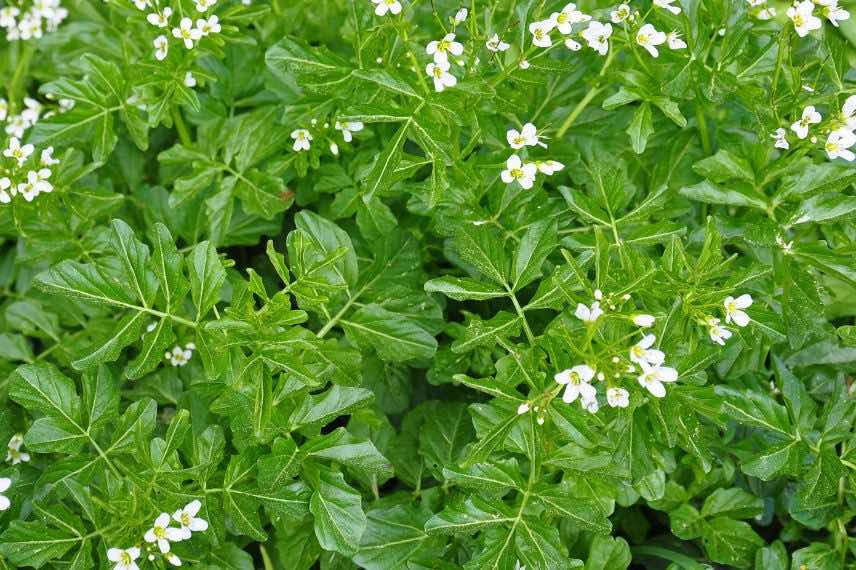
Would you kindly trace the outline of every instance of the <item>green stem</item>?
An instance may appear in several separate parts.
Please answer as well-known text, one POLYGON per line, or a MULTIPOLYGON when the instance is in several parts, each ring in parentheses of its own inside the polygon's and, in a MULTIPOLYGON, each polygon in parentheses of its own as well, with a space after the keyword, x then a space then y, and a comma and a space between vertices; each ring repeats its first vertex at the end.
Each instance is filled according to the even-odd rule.
POLYGON ((173 115, 174 123, 179 135, 179 137, 183 146, 188 147, 192 145, 192 139, 188 129, 183 119, 183 117, 179 108, 175 107, 172 114, 173 115))
POLYGON ((587 106, 603 89, 600 85, 601 81, 616 55, 616 50, 612 49, 609 53, 597 77, 596 83, 592 87, 566 118, 560 127, 557 133, 557 138, 561 138, 567 131, 582 112, 587 106))
POLYGON ((709 133, 706 120, 700 104, 696 104, 695 111, 696 109, 696 116, 698 124, 699 135, 701 140, 702 147, 706 155, 711 155, 711 144, 709 138, 709 133))
POLYGON ((534 346, 535 342, 535 338, 533 333, 529 326, 527 319, 514 293, 508 288, 508 294, 513 304, 516 311, 522 322, 525 334, 530 345, 534 346))

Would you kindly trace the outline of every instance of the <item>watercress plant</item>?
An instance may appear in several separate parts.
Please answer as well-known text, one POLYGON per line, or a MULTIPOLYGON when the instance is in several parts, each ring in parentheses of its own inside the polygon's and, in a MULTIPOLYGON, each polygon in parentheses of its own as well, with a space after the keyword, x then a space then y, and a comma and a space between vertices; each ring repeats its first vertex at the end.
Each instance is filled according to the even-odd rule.
POLYGON ((856 366, 856 169, 856 23, 849 0, 635 0, 626 4, 532 0, 29 0, 0 7, 5 95, 0 104, 4 132, 0 162, 0 438, 9 448, 0 471, 0 568, 25 568, 408 569, 529 570, 655 568, 856 569, 856 413, 852 376, 856 366))

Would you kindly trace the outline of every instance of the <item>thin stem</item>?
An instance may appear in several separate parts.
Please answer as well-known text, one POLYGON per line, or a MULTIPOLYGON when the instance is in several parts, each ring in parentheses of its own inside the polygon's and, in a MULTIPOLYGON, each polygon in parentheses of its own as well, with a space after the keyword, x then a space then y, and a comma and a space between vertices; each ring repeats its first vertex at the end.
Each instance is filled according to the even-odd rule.
POLYGON ((592 87, 566 118, 560 127, 557 133, 557 138, 561 138, 567 131, 586 107, 603 89, 599 84, 616 55, 616 51, 611 49, 597 77, 596 83, 592 87))
POLYGON ((180 139, 183 146, 188 147, 192 145, 192 140, 187 127, 183 119, 183 117, 179 108, 175 107, 172 112, 174 123, 180 139))
POLYGON ((535 341, 535 338, 533 333, 529 326, 528 322, 521 306, 516 298, 516 295, 508 288, 508 294, 513 304, 516 311, 522 322, 525 334, 530 345, 534 345, 535 341))

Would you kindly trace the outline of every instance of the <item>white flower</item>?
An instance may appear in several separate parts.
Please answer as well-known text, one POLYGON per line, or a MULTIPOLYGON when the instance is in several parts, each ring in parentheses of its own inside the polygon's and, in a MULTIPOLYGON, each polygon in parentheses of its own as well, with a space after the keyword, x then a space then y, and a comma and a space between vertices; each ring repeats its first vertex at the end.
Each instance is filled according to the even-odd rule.
POLYGON ((601 55, 606 55, 609 48, 609 39, 612 34, 612 27, 610 23, 605 24, 595 21, 591 21, 588 26, 581 34, 583 38, 587 41, 589 47, 595 50, 601 55))
POLYGON ((5 129, 6 133, 18 138, 23 137, 25 130, 31 126, 24 118, 22 115, 17 115, 10 117, 5 129))
POLYGON ((657 30, 650 24, 644 24, 638 31, 636 35, 636 43, 644 48, 654 57, 658 57, 658 51, 655 46, 662 44, 666 41, 666 34, 657 30))
POLYGON ((310 148, 310 142, 314 139, 307 129, 296 129, 290 135, 293 140, 294 138, 293 149, 295 151, 308 151, 310 148))
POLYGON ((343 138, 345 142, 351 142, 353 138, 352 133, 360 131, 364 128, 364 124, 360 121, 348 122, 341 123, 343 122, 335 121, 335 129, 342 131, 343 138))
POLYGON ((819 29, 822 25, 822 20, 813 15, 814 3, 810 0, 804 0, 787 9, 786 14, 792 21, 798 36, 805 37, 810 31, 819 29))
POLYGON ((564 370, 554 375, 554 379, 558 384, 566 386, 562 398, 565 403, 573 403, 578 397, 582 396, 582 400, 589 401, 596 399, 596 388, 589 383, 595 377, 595 371, 587 365, 577 365, 569 369, 564 370))
POLYGON ((517 410, 517 414, 520 415, 527 413, 530 409, 530 406, 528 402, 525 402, 519 406, 517 410))
POLYGON ((774 18, 777 14, 776 7, 764 7, 757 13, 756 17, 760 20, 769 20, 774 18))
POLYGON ((670 49, 675 50, 685 49, 687 46, 686 42, 682 39, 677 31, 673 31, 667 34, 667 44, 670 49))
POLYGON ((487 49, 493 52, 504 52, 510 48, 510 44, 502 41, 498 34, 494 33, 494 34, 486 43, 487 49))
POLYGON ((197 28, 202 35, 202 36, 206 36, 212 33, 218 33, 221 31, 221 27, 218 16, 212 15, 205 19, 198 19, 196 25, 197 28))
POLYGON ((52 191, 53 187, 50 183, 45 180, 50 174, 49 169, 42 169, 44 173, 33 171, 28 172, 26 182, 20 182, 15 190, 24 197, 26 201, 31 202, 39 193, 48 193, 52 191))
POLYGON ((521 187, 525 189, 530 189, 533 185, 537 169, 534 163, 529 163, 523 164, 518 155, 514 154, 507 159, 506 165, 506 169, 501 172, 501 177, 502 181, 508 184, 516 180, 521 187))
POLYGON ((127 549, 111 548, 107 550, 107 557, 111 562, 115 562, 114 570, 139 570, 138 565, 134 562, 139 558, 140 550, 138 547, 132 547, 127 549))
POLYGON ((184 540, 191 538, 192 532, 201 532, 208 529, 208 522, 205 520, 196 516, 201 508, 201 502, 198 500, 193 500, 182 509, 175 511, 172 518, 182 526, 179 530, 184 540))
POLYGON ((552 44, 550 33, 556 24, 551 20, 542 20, 544 21, 532 22, 529 26, 529 30, 533 35, 533 45, 540 47, 549 48, 552 44))
POLYGON ((837 158, 841 158, 847 161, 852 162, 856 156, 849 148, 856 144, 856 134, 846 129, 839 129, 830 133, 825 144, 825 149, 830 160, 837 158))
POLYGON ((337 143, 333 142, 331 142, 329 147, 332 154, 336 156, 338 156, 339 152, 339 149, 337 143))
POLYGON ((564 41, 566 48, 572 51, 578 51, 583 47, 580 43, 576 41, 571 38, 566 38, 564 41))
POLYGON ((838 0, 818 0, 818 3, 822 6, 821 10, 821 14, 828 19, 833 26, 838 27, 838 22, 842 20, 846 20, 850 18, 850 13, 846 10, 838 6, 838 0))
POLYGON ((525 70, 529 68, 530 64, 528 60, 524 59, 519 62, 519 68, 525 70))
POLYGON ((650 348, 656 340, 656 336, 652 334, 647 334, 639 342, 630 349, 629 356, 630 360, 635 363, 640 364, 644 362, 649 364, 656 365, 662 364, 665 358, 664 353, 657 349, 650 348))
POLYGON ((164 553, 164 557, 173 567, 178 567, 182 566, 182 562, 180 558, 172 552, 164 553))
POLYGON ((161 513, 154 522, 153 527, 146 532, 144 536, 144 540, 149 543, 156 543, 161 553, 169 552, 170 548, 170 542, 177 542, 185 539, 185 534, 182 529, 170 527, 170 518, 168 513, 161 513))
POLYGON ((546 161, 535 161, 535 164, 538 171, 548 176, 550 176, 556 172, 560 171, 564 168, 564 164, 553 160, 548 160, 546 161))
POLYGON ((848 129, 852 130, 856 129, 856 95, 852 95, 846 99, 842 107, 842 117, 845 122, 848 129))
POLYGON ((770 135, 774 140, 774 147, 777 148, 786 150, 789 149, 789 143, 786 137, 786 130, 783 128, 778 128, 774 133, 770 135))
POLYGON ((431 62, 426 67, 426 72, 433 80, 436 93, 437 92, 441 92, 448 87, 454 87, 457 82, 457 78, 448 72, 450 66, 448 62, 438 63, 431 62))
POLYGON ((652 326, 655 322, 655 317, 651 315, 643 314, 638 314, 633 317, 633 323, 637 326, 644 328, 648 328, 652 326))
POLYGON ((183 83, 186 87, 191 88, 195 87, 197 85, 197 81, 193 75, 191 71, 187 71, 184 78, 183 83))
POLYGON ((599 406, 598 402, 596 398, 596 391, 594 397, 589 397, 585 395, 580 395, 580 400, 581 406, 589 412, 589 413, 594 414, 599 410, 599 406))
POLYGON ((160 28, 164 28, 168 26, 168 20, 172 13, 172 9, 169 7, 165 7, 162 12, 158 13, 150 13, 147 17, 147 21, 152 25, 160 28))
POLYGON ((732 336, 732 332, 719 324, 720 320, 714 317, 706 317, 706 323, 708 327, 708 334, 712 341, 724 347, 726 341, 732 336))
POLYGON ((603 314, 603 310, 600 307, 600 301, 596 301, 592 303, 591 308, 579 302, 574 313, 576 317, 585 322, 594 322, 603 314))
POLYGON ((5 28, 14 28, 16 25, 16 18, 20 13, 19 8, 12 6, 4 6, 0 11, 0 27, 5 28))
POLYGON ((616 407, 625 408, 629 406, 629 392, 625 389, 612 387, 614 388, 608 388, 606 393, 608 404, 612 407, 616 407))
POLYGON ((22 118, 31 126, 37 122, 42 110, 42 105, 37 100, 24 96, 23 101, 26 107, 21 114, 22 118))
POLYGON ((11 463, 13 466, 24 462, 29 462, 31 458, 29 454, 21 451, 21 447, 23 444, 23 435, 19 433, 12 436, 7 446, 7 454, 6 461, 11 463))
POLYGON ((628 19, 631 14, 631 10, 628 4, 621 4, 618 8, 610 13, 610 18, 613 23, 620 23, 628 19))
POLYGON ((733 323, 740 327, 745 327, 750 322, 750 317, 742 310, 751 306, 753 302, 752 296, 748 294, 744 294, 736 298, 730 296, 726 297, 723 303, 726 315, 726 323, 733 323))
POLYGON ((526 146, 535 146, 539 144, 539 139, 536 127, 531 123, 526 123, 519 132, 515 129, 509 129, 507 132, 507 141, 511 148, 516 149, 520 149, 526 146))
POLYGON ((192 49, 195 41, 201 40, 202 33, 199 29, 193 28, 193 21, 189 18, 185 17, 180 20, 179 27, 173 28, 172 33, 175 38, 183 40, 184 44, 187 49, 192 49))
POLYGON ((801 139, 805 139, 808 134, 810 125, 818 123, 823 119, 820 113, 816 111, 814 106, 810 105, 805 107, 800 120, 793 123, 790 128, 801 139))
POLYGON ((676 0, 654 0, 653 3, 657 7, 666 9, 672 13, 672 14, 676 15, 681 13, 681 8, 677 6, 671 6, 676 0))
POLYGON ((585 14, 578 10, 575 4, 569 3, 563 8, 561 12, 553 13, 550 18, 554 25, 562 34, 566 35, 571 33, 573 24, 585 22, 591 20, 591 16, 585 14))
POLYGON ((454 21, 456 25, 463 23, 467 19, 468 13, 467 8, 460 8, 456 13, 454 17, 454 21))
POLYGON ((16 192, 14 188, 10 190, 11 194, 7 191, 11 186, 11 180, 7 177, 2 177, 0 180, 0 203, 7 204, 11 202, 12 196, 14 196, 16 192))
POLYGON ((652 365, 644 361, 639 363, 642 369, 642 373, 638 378, 638 382, 654 396, 660 398, 665 397, 665 388, 662 383, 675 382, 679 376, 676 369, 669 367, 664 367, 660 365, 652 365))
POLYGON ((11 484, 11 479, 7 478, 0 478, 0 511, 4 511, 9 509, 11 505, 11 501, 5 495, 1 494, 6 491, 10 488, 11 484))
POLYGON ((204 13, 216 3, 216 0, 195 0, 195 5, 197 12, 204 13))
POLYGON ((54 150, 54 146, 49 146, 41 151, 40 158, 40 164, 44 166, 49 166, 61 163, 58 159, 54 159, 52 155, 54 150))
POLYGON ((9 142, 9 147, 3 151, 3 155, 10 158, 14 158, 18 161, 18 166, 21 166, 34 151, 34 147, 32 144, 28 144, 21 146, 18 138, 12 137, 9 142))
POLYGON ((426 47, 426 53, 433 56, 434 62, 438 64, 448 63, 448 52, 455 56, 460 56, 463 52, 463 45, 455 40, 455 33, 449 33, 441 40, 430 41, 426 47))
POLYGON ((183 349, 179 346, 175 345, 172 350, 165 353, 165 358, 170 361, 171 365, 175 367, 181 367, 187 364, 192 356, 192 349, 183 349))
POLYGON ((397 0, 372 0, 373 3, 377 4, 375 10, 375 14, 379 16, 384 16, 389 12, 394 15, 396 15, 400 13, 402 9, 402 4, 397 0))
POLYGON ((158 61, 162 61, 167 57, 168 51, 168 40, 165 35, 161 35, 154 39, 153 44, 155 48, 155 57, 158 61))

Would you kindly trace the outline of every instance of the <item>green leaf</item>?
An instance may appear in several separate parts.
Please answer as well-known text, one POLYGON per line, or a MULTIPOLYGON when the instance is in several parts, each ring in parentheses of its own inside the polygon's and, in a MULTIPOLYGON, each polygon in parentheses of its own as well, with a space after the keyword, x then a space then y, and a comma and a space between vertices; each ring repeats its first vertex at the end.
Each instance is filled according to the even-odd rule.
POLYGON ((764 541, 752 528, 749 524, 724 517, 719 517, 710 521, 704 528, 702 539, 708 556, 715 562, 732 565, 738 568, 749 568, 754 562, 756 551, 764 545, 764 541))
POLYGON ((454 239, 454 247, 463 260, 475 267, 480 273, 489 278, 499 285, 505 286, 509 263, 505 255, 501 242, 487 226, 465 225, 460 227, 454 239))
POLYGON ((680 188, 679 193, 684 196, 690 199, 711 204, 716 204, 738 206, 746 206, 764 209, 766 208, 766 203, 761 197, 755 196, 739 187, 735 186, 727 189, 716 185, 708 180, 705 180, 697 184, 680 188))
POLYGON ((694 171, 716 183, 723 183, 727 181, 736 179, 750 183, 754 183, 755 176, 748 162, 744 159, 736 156, 723 148, 714 155, 696 162, 693 166, 694 171))
POLYGON ((512 290, 517 291, 541 276, 542 265, 549 255, 558 244, 556 225, 555 221, 540 221, 531 225, 521 239, 516 250, 511 275, 512 290))
POLYGON ((353 559, 356 564, 367 570, 387 570, 408 568, 411 561, 420 558, 442 558, 443 544, 441 539, 431 537, 423 530, 426 514, 416 507, 408 505, 374 508, 367 512, 367 525, 360 544, 359 550, 353 559))
POLYGON ((437 341, 426 331, 410 319, 399 314, 391 312, 376 304, 368 304, 357 311, 348 318, 340 321, 349 340, 359 347, 368 346, 374 348, 381 359, 392 362, 404 362, 409 360, 431 358, 436 351, 437 341))
POLYGON ((315 534, 322 548, 340 553, 346 556, 352 556, 358 551, 361 539, 367 527, 367 519, 362 509, 361 496, 344 479, 342 474, 320 467, 310 502, 310 510, 314 517, 315 534))
POLYGON ((449 276, 445 276, 427 281, 424 286, 426 292, 435 292, 444 294, 448 297, 458 301, 471 300, 484 300, 506 296, 508 292, 494 285, 471 278, 461 278, 449 276))
POLYGON ((213 245, 206 241, 195 245, 189 254, 188 265, 192 298, 197 310, 196 319, 197 323, 205 316, 218 301, 220 296, 220 289, 226 277, 226 273, 213 245))
POLYGON ((626 131, 630 138, 631 145, 635 153, 642 154, 645 150, 649 138, 654 132, 651 109, 648 102, 643 102, 635 111, 631 122, 626 131))
POLYGON ((430 535, 443 534, 471 534, 491 526, 500 525, 514 520, 514 518, 503 514, 493 505, 477 496, 473 496, 463 500, 454 501, 446 506, 443 510, 432 517, 425 523, 425 532, 430 535))

